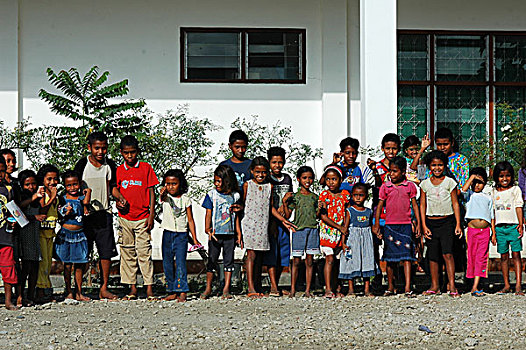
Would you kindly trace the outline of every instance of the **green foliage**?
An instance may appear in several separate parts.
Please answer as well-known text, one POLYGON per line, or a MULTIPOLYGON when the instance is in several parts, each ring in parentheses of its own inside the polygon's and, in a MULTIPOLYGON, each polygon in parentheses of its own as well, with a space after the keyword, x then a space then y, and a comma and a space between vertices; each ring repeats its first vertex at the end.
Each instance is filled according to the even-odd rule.
POLYGON ((499 137, 491 137, 471 143, 470 167, 481 166, 491 170, 497 162, 505 160, 509 161, 517 172, 519 170, 524 157, 524 153, 526 148, 526 132, 524 119, 521 117, 522 109, 516 109, 507 104, 499 104, 497 108, 502 124, 497 134, 499 137))
POLYGON ((11 129, 6 127, 4 122, 0 120, 0 149, 4 148, 15 149, 20 149, 25 152, 28 150, 32 149, 34 142, 41 142, 36 128, 30 128, 30 124, 29 119, 18 123, 15 127, 11 129))
MULTIPOLYGON (((262 125, 258 123, 258 117, 254 115, 251 119, 239 118, 235 119, 230 126, 233 129, 240 129, 246 132, 249 139, 249 146, 247 150, 246 157, 251 159, 257 156, 262 156, 267 157, 267 150, 273 146, 280 146, 286 150, 286 163, 283 171, 293 175, 300 166, 308 164, 313 165, 316 159, 321 159, 322 155, 322 148, 314 148, 309 145, 296 142, 293 137, 291 127, 281 125, 279 121, 272 125, 262 125)), ((232 155, 227 143, 223 143, 220 148, 219 154, 225 159, 230 158, 232 155)))

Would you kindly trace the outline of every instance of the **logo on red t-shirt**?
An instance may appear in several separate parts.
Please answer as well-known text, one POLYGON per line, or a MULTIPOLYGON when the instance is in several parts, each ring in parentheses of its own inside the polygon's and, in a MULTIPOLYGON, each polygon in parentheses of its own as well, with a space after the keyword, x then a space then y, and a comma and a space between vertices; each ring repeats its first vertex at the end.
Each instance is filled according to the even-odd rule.
POLYGON ((132 180, 123 180, 121 184, 121 186, 125 189, 129 186, 142 186, 142 181, 132 180))

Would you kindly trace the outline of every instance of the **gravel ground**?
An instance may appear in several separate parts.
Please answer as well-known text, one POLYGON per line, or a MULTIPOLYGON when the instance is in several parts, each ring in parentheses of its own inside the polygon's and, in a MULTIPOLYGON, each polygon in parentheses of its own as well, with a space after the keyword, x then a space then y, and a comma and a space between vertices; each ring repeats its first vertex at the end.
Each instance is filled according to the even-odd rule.
POLYGON ((351 349, 467 349, 526 349, 526 298, 510 295, 503 296, 493 295, 477 298, 467 295, 454 299, 446 295, 408 299, 402 296, 367 298, 363 297, 328 300, 321 298, 265 298, 251 301, 241 295, 230 301, 213 298, 209 300, 191 300, 186 303, 134 301, 118 302, 96 301, 77 304, 64 302, 44 305, 12 312, 6 310, 0 311, 0 345, 2 349, 165 349, 169 348, 208 349, 242 348, 247 349, 351 349), (421 324, 436 332, 431 334, 417 330, 421 324))

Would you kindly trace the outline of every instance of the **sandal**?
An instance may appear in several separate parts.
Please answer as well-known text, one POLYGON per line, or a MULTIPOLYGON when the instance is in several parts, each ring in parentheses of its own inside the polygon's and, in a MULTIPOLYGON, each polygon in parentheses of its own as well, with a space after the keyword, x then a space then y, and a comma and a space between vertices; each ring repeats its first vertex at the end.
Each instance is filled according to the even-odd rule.
POLYGON ((511 291, 510 289, 503 289, 501 290, 495 294, 499 295, 504 295, 512 292, 511 291))
POLYGON ((525 295, 523 291, 516 291, 514 294, 514 295, 519 296, 524 296, 525 295))
POLYGON ((482 297, 486 295, 487 294, 482 291, 484 290, 477 290, 472 292, 471 291, 471 295, 475 297, 482 297))
POLYGON ((405 292, 405 297, 410 298, 416 298, 416 296, 414 292, 412 291, 408 291, 410 292, 405 292))
POLYGON ((200 299, 205 300, 209 299, 211 295, 211 294, 202 293, 200 296, 200 299))
POLYGON ((225 299, 229 300, 234 298, 231 294, 227 293, 224 293, 221 298, 227 300, 225 299))
POLYGON ((461 296, 459 292, 455 291, 457 292, 453 292, 449 291, 448 294, 449 296, 454 298, 459 297, 461 296))
POLYGON ((383 296, 388 297, 388 296, 392 296, 396 295, 396 289, 395 291, 387 290, 386 290, 383 295, 383 296))
POLYGON ((330 293, 325 293, 324 297, 328 299, 332 299, 336 297, 334 293, 332 292, 328 292, 330 293))
POLYGON ((124 301, 128 301, 137 300, 137 295, 131 294, 125 296, 121 299, 124 301))
POLYGON ((271 297, 281 297, 281 296, 279 292, 280 291, 271 291, 268 296, 271 297))
POLYGON ((204 246, 200 244, 198 245, 192 245, 188 250, 188 252, 193 252, 199 250, 204 249, 204 246))
POLYGON ((248 298, 257 299, 261 298, 263 295, 263 294, 255 292, 250 292, 252 293, 248 293, 247 296, 248 298))
POLYGON ((422 293, 422 295, 427 296, 432 296, 438 295, 442 294, 438 291, 430 290, 426 290, 426 291, 422 293))
POLYGON ((158 301, 159 301, 159 298, 155 296, 148 296, 146 300, 149 302, 158 301))

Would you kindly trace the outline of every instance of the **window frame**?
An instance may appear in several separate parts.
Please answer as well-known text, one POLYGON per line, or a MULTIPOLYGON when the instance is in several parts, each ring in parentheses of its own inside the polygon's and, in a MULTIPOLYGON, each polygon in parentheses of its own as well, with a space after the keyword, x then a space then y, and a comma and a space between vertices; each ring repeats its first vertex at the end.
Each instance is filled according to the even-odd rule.
POLYGON ((402 30, 397 30, 397 55, 398 53, 399 35, 428 35, 428 56, 429 60, 428 65, 429 72, 427 80, 397 80, 397 90, 399 86, 428 86, 428 113, 427 120, 428 124, 427 129, 432 140, 436 127, 436 86, 478 86, 486 88, 488 97, 487 104, 487 111, 488 115, 487 126, 487 135, 496 138, 496 124, 495 87, 526 87, 526 81, 520 82, 503 82, 495 81, 495 36, 526 36, 526 31, 466 31, 462 30, 458 31, 444 30, 402 30), (488 80, 479 82, 475 81, 439 81, 435 79, 435 63, 436 59, 435 55, 436 39, 440 35, 477 35, 486 37, 488 44, 488 80))
POLYGON ((247 84, 306 84, 306 29, 294 28, 244 28, 222 27, 180 27, 180 83, 223 83, 230 84, 234 83, 247 84), (204 79, 186 78, 186 32, 213 33, 221 33, 225 32, 234 33, 239 33, 241 38, 240 47, 240 55, 241 75, 240 79, 204 79), (273 32, 296 33, 301 36, 299 51, 300 56, 299 65, 300 79, 247 79, 248 55, 247 34, 252 33, 260 33, 262 32, 273 32))

